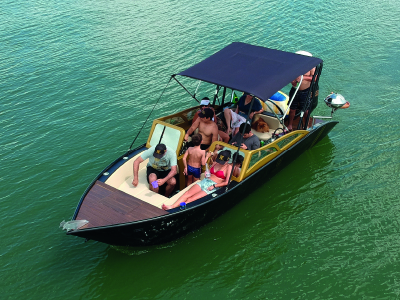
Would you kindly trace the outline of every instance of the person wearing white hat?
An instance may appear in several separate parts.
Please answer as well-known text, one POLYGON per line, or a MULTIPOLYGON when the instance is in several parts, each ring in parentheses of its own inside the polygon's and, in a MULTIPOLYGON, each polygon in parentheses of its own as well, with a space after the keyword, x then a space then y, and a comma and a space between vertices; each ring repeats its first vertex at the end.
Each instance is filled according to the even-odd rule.
MULTIPOLYGON (((210 106, 210 101, 208 97, 204 97, 200 102, 200 110, 197 111, 194 116, 192 120, 192 124, 196 121, 199 116, 200 111, 205 108, 211 108, 214 112, 214 117, 213 115, 212 121, 214 121, 218 126, 217 118, 215 114, 214 108, 210 106)), ((222 141, 227 143, 229 140, 229 135, 224 132, 220 130, 218 132, 219 136, 222 140, 222 141)))
MULTIPOLYGON (((303 75, 303 80, 300 85, 297 93, 291 105, 289 115, 289 122, 287 127, 291 132, 293 129, 293 121, 296 113, 296 109, 301 109, 305 104, 308 99, 307 98, 311 83, 313 76, 315 72, 315 67, 303 75)), ((291 82, 292 86, 289 95, 289 99, 291 100, 301 79, 301 75, 291 82)), ((312 57, 312 53, 305 51, 301 50, 296 52, 296 54, 312 57)), ((313 96, 311 94, 311 99, 313 96)))

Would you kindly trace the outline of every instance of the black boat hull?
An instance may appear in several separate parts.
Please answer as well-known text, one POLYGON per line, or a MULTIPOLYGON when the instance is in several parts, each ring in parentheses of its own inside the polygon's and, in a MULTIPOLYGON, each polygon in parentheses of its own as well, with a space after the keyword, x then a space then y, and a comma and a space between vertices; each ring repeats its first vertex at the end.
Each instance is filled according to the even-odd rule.
POLYGON ((137 222, 71 231, 68 234, 113 245, 126 246, 145 246, 161 244, 175 240, 189 233, 210 222, 227 211, 243 199, 249 195, 248 191, 255 190, 260 186, 260 182, 264 183, 293 161, 308 149, 312 147, 327 135, 338 122, 332 121, 326 123, 311 131, 306 137, 278 156, 240 183, 235 182, 231 182, 229 191, 214 198, 210 194, 208 198, 200 204, 192 204, 187 206, 187 209, 166 215, 137 222))

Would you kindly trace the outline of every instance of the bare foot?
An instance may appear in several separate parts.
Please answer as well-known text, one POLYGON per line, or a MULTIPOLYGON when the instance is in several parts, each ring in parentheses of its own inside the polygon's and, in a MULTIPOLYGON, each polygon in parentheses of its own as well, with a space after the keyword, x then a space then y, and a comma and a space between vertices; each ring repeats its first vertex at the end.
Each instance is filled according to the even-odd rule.
POLYGON ((164 210, 168 210, 174 208, 172 206, 168 206, 164 204, 162 206, 163 211, 164 210))
POLYGON ((290 125, 288 125, 287 128, 289 131, 290 132, 294 131, 293 130, 292 126, 290 125))

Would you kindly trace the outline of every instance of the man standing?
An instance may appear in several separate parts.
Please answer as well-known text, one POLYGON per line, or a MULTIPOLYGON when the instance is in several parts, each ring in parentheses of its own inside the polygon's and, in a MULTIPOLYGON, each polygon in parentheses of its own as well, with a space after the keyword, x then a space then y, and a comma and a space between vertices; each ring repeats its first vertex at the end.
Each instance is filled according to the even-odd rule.
POLYGON ((168 197, 172 192, 176 184, 176 181, 174 177, 177 173, 177 157, 175 151, 167 147, 163 144, 159 144, 156 146, 154 146, 143 152, 142 155, 135 160, 133 166, 133 170, 134 178, 132 182, 133 186, 137 186, 139 182, 138 177, 138 172, 140 163, 141 163, 149 157, 149 161, 147 165, 147 180, 149 184, 149 189, 155 193, 159 193, 159 187, 166 183, 167 185, 165 189, 165 196, 168 197))
POLYGON ((207 150, 213 142, 218 140, 218 127, 216 123, 211 120, 214 115, 214 111, 210 108, 203 108, 199 114, 199 118, 194 122, 185 135, 184 139, 187 141, 190 134, 192 134, 198 127, 199 132, 202 136, 201 150, 207 150))
POLYGON ((240 141, 241 137, 241 133, 242 133, 244 129, 243 139, 242 137, 242 143, 240 147, 245 150, 254 150, 259 148, 260 146, 260 141, 258 137, 252 133, 250 125, 246 123, 242 123, 239 128, 239 130, 237 134, 233 136, 233 138, 229 141, 229 145, 230 144, 237 146, 240 141))
MULTIPOLYGON (((287 127, 289 131, 293 131, 293 121, 296 113, 296 109, 302 109, 306 103, 309 91, 313 76, 315 72, 315 67, 303 75, 303 80, 300 85, 297 93, 290 107, 289 118, 289 122, 287 127)), ((291 82, 292 86, 289 95, 289 99, 291 100, 296 90, 298 82, 299 84, 301 77, 301 75, 291 82)), ((311 53, 304 51, 297 51, 296 54, 304 55, 307 56, 312 57, 311 53)), ((307 118, 307 111, 304 117, 307 118)), ((314 95, 309 96, 312 98, 314 95)), ((317 94, 317 91, 314 93, 317 94)), ((315 105, 314 109, 317 106, 315 105)))

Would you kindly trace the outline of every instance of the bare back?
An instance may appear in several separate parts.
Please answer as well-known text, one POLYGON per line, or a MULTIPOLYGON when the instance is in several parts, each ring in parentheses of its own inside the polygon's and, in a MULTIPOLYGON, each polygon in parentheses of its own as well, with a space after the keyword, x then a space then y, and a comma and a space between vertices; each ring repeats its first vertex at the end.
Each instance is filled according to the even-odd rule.
POLYGON ((187 149, 188 153, 187 164, 195 168, 200 168, 205 160, 205 150, 201 150, 200 147, 191 147, 187 149))

